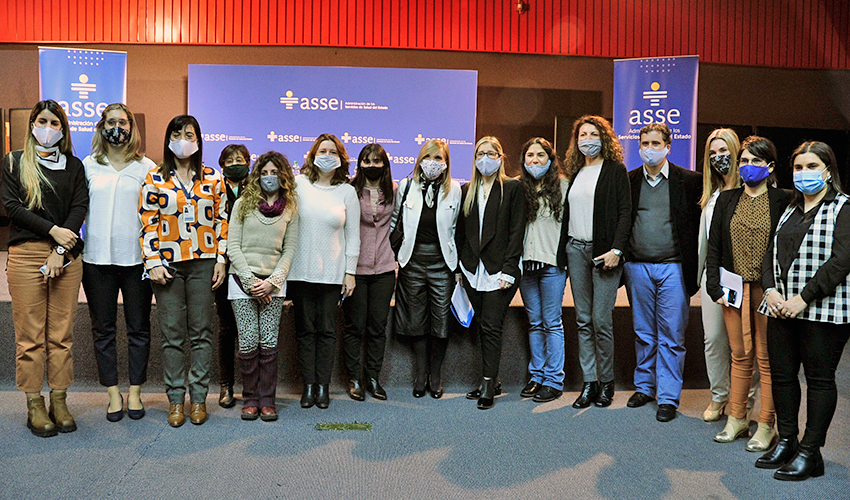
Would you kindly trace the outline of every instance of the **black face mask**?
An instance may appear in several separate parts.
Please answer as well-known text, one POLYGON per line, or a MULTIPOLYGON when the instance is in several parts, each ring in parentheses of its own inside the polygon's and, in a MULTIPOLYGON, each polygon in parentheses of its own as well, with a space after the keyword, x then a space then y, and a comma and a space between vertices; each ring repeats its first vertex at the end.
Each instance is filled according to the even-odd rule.
POLYGON ((130 138, 130 131, 117 126, 112 128, 106 128, 102 129, 102 135, 106 141, 114 146, 121 146, 127 143, 130 138))
POLYGON ((360 167, 365 177, 370 181, 374 182, 380 179, 383 174, 383 167, 360 167))
POLYGON ((249 170, 249 166, 246 164, 235 164, 223 167, 223 173, 227 179, 237 183, 242 181, 247 177, 249 170))

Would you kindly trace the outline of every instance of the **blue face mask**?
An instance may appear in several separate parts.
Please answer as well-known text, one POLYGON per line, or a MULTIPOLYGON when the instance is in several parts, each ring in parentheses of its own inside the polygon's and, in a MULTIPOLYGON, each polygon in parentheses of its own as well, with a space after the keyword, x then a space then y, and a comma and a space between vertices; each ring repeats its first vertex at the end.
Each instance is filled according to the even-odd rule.
POLYGON ((601 150, 602 144, 600 139, 590 138, 578 140, 578 148, 582 154, 589 158, 596 158, 601 150))
POLYGON ((543 177, 549 169, 551 164, 551 159, 544 165, 531 165, 526 163, 525 166, 526 171, 533 177, 536 179, 539 179, 543 177))
POLYGON ((260 177, 260 185, 264 192, 269 193, 273 193, 277 191, 280 187, 280 181, 278 175, 267 175, 260 177))
POLYGON ((826 181, 823 177, 823 171, 806 170, 794 172, 794 187, 805 195, 813 195, 818 193, 826 187, 826 181))
POLYGON ((669 150, 666 146, 660 150, 648 147, 639 151, 640 157, 644 164, 650 167, 655 167, 663 163, 669 151, 669 150))
POLYGON ((750 164, 739 166, 739 172, 744 183, 750 187, 756 187, 770 175, 769 168, 770 164, 763 166, 758 166, 750 164))

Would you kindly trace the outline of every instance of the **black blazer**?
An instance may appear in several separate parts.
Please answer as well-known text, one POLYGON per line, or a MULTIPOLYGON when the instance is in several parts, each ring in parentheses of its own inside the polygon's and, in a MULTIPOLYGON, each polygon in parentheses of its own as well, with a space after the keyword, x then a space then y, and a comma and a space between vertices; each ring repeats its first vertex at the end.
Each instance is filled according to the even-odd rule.
MULTIPOLYGON (((668 161, 669 168, 668 172, 670 215, 676 240, 682 253, 682 266, 686 289, 689 296, 694 295, 699 289, 700 284, 697 279, 698 253, 698 234, 700 222, 701 210, 699 203, 702 193, 702 174, 685 169, 668 161)), ((641 189, 644 183, 644 169, 642 165, 629 173, 632 200, 631 220, 634 225, 639 205, 641 189)), ((633 260, 630 252, 627 252, 628 259, 633 260)))
MULTIPOLYGON (((593 231, 593 257, 599 256, 615 248, 625 252, 627 247, 631 229, 630 215, 631 211, 631 203, 628 174, 625 167, 622 163, 605 160, 601 169, 594 196, 593 231)), ((566 198, 565 197, 562 232, 559 244, 557 263, 559 267, 567 266, 566 255, 566 249, 570 212, 568 200, 570 191, 574 184, 575 178, 571 178, 566 198)))
MULTIPOLYGON (((721 266, 730 271, 734 269, 731 244, 731 220, 744 189, 744 187, 724 191, 719 195, 715 209, 709 234, 708 249, 706 260, 706 291, 715 302, 723 295, 720 285, 719 270, 721 266)), ((769 206, 771 222, 771 228, 769 238, 772 239, 780 218, 791 199, 792 195, 791 191, 768 186, 769 206)))
MULTIPOLYGON (((468 217, 464 215, 462 207, 458 217, 456 229, 456 241, 459 252, 460 261, 467 270, 473 271, 477 268, 479 260, 483 262, 488 273, 493 274, 502 272, 513 277, 517 286, 521 277, 519 261, 522 254, 526 216, 524 190, 520 182, 514 179, 504 179, 502 189, 497 179, 494 184, 486 204, 480 240, 479 239, 479 214, 478 203, 472 203, 468 217)), ((469 182, 461 187, 462 194, 461 208, 469 193, 469 182)))

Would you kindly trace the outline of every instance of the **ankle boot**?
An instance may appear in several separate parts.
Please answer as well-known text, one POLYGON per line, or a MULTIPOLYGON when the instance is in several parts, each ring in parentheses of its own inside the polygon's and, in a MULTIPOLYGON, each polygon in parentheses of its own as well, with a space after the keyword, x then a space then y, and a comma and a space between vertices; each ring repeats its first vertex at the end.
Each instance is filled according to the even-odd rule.
POLYGON ((799 445, 797 435, 786 438, 780 438, 774 448, 763 455, 755 462, 755 467, 763 469, 777 469, 792 461, 796 455, 799 445))
POLYGON ((40 393, 27 393, 27 426, 34 435, 41 437, 49 437, 57 435, 58 431, 53 422, 48 415, 44 400, 40 393))
POLYGON ((584 382, 582 392, 572 405, 573 408, 581 409, 586 408, 597 401, 600 393, 600 385, 598 381, 594 381, 592 382, 584 382))
POLYGON ((808 479, 810 477, 819 477, 824 475, 825 467, 823 459, 821 455, 819 447, 808 447, 801 445, 795 458, 775 472, 774 478, 779 480, 794 481, 800 481, 808 479))
POLYGON ((311 407, 315 404, 316 400, 316 392, 317 384, 304 384, 304 385, 300 402, 302 408, 306 409, 311 407))
POLYGON ((318 384, 318 390, 316 396, 316 406, 321 409, 328 409, 330 400, 329 397, 329 384, 318 384))
POLYGON ((258 366, 259 370, 258 383, 257 387, 259 395, 259 407, 274 407, 275 403, 277 380, 278 358, 278 348, 271 349, 260 349, 258 366))
POLYGON ((477 403, 478 409, 489 409, 493 407, 495 400, 494 401, 495 396, 496 380, 486 378, 482 381, 481 388, 481 393, 477 403))
POLYGON ((49 415, 58 428, 59 432, 66 433, 76 431, 77 427, 73 418, 68 409, 66 402, 67 390, 52 390, 50 394, 50 406, 49 415))
POLYGON ((614 390, 614 382, 613 380, 609 382, 605 382, 601 383, 599 395, 594 403, 595 406, 600 407, 607 407, 612 404, 615 391, 614 390))
POLYGON ((746 437, 749 433, 749 422, 746 418, 740 419, 730 415, 727 418, 727 422, 723 430, 714 437, 714 441, 721 443, 732 443, 740 437, 746 437))
MULTIPOLYGON (((480 398, 482 393, 482 386, 484 385, 479 385, 478 387, 470 391, 466 394, 466 398, 472 400, 480 398)), ((502 385, 501 381, 497 377, 495 385, 494 395, 497 396, 502 394, 502 385)))

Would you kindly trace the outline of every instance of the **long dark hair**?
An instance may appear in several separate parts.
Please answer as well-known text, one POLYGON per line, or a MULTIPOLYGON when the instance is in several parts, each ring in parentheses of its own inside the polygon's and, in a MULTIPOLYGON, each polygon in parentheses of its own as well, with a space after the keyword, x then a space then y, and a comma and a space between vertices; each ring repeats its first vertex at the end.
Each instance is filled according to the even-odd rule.
POLYGON ((526 209, 526 223, 530 224, 536 220, 541 201, 547 205, 557 221, 561 222, 562 202, 560 184, 560 179, 562 175, 562 167, 556 152, 549 141, 540 137, 535 137, 526 142, 522 147, 520 162, 522 164, 520 180, 524 188, 526 209), (551 164, 547 172, 539 179, 535 179, 525 168, 525 156, 529 148, 535 144, 540 145, 549 157, 551 164))
POLYGON ((171 172, 177 169, 177 159, 175 155, 169 147, 171 134, 176 131, 181 131, 186 127, 190 125, 194 128, 198 147, 198 151, 189 158, 190 163, 190 167, 198 178, 202 180, 203 170, 203 143, 201 130, 198 122, 192 115, 180 115, 173 118, 167 126, 164 141, 162 162, 159 166, 159 172, 165 181, 170 180, 171 172))
POLYGON ((351 182, 359 197, 366 183, 366 178, 361 171, 360 166, 363 161, 368 159, 372 156, 381 161, 383 165, 383 169, 381 177, 379 181, 379 187, 383 196, 383 204, 390 204, 394 202, 393 184, 391 168, 389 157, 384 149, 380 144, 374 143, 370 143, 363 147, 359 154, 357 162, 357 168, 351 182))
MULTIPOLYGON (((801 154, 812 153, 816 155, 825 165, 831 179, 827 180, 827 184, 838 194, 845 194, 842 188, 836 157, 831 147, 823 142, 817 141, 807 141, 802 144, 792 153, 790 163, 793 176, 795 158, 801 154)), ((799 190, 795 189, 793 198, 789 205, 796 206, 803 206, 804 200, 803 195, 799 190)))
POLYGON ((739 168, 741 165, 741 156, 745 150, 750 152, 754 157, 764 160, 766 164, 773 164, 774 171, 766 178, 767 185, 773 187, 777 187, 776 177, 776 173, 778 165, 777 160, 778 155, 777 150, 773 142, 766 138, 754 135, 746 138, 742 143, 737 157, 739 168))
POLYGON ((596 127, 599 133, 602 146, 601 150, 599 154, 603 160, 607 160, 622 163, 623 159, 623 148, 610 123, 603 117, 592 115, 585 115, 576 120, 573 126, 571 141, 567 152, 565 156, 564 165, 565 173, 570 180, 573 180, 575 176, 581 168, 585 166, 585 157, 578 148, 578 137, 581 126, 588 123, 596 127))
POLYGON ((311 183, 315 183, 319 178, 319 169, 314 165, 314 161, 321 143, 327 140, 333 142, 336 148, 340 163, 339 167, 334 170, 330 183, 332 185, 337 185, 349 182, 349 161, 346 149, 343 143, 333 134, 324 133, 318 136, 312 145, 301 168, 300 173, 308 178, 311 183))

